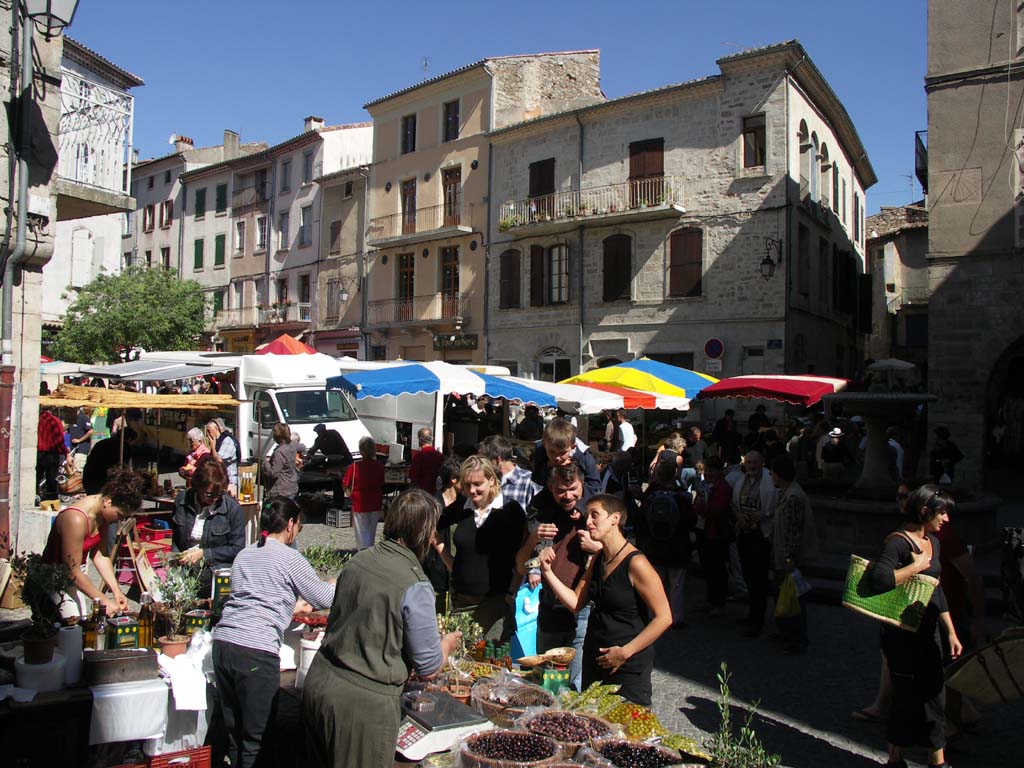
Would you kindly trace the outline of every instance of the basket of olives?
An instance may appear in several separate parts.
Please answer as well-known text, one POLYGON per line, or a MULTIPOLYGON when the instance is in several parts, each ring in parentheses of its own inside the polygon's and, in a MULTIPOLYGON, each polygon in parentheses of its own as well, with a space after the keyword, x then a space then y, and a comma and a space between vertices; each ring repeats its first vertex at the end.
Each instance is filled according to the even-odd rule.
POLYGON ((656 768, 702 766, 708 764, 704 760, 691 756, 685 757, 677 750, 655 745, 615 738, 596 740, 591 748, 598 756, 617 768, 656 768))
POLYGON ((461 765, 465 768, 505 768, 533 766, 547 766, 562 760, 562 748, 552 739, 526 731, 510 730, 491 730, 469 736, 460 747, 461 765))
POLYGON ((517 722, 517 727, 522 727, 531 732, 552 738, 561 744, 567 757, 573 756, 579 748, 597 739, 606 738, 612 735, 612 726, 604 720, 594 715, 553 710, 546 710, 532 714, 527 714, 517 722))
POLYGON ((479 712, 500 727, 510 727, 529 707, 552 707, 555 703, 554 695, 539 686, 507 678, 500 679, 483 679, 474 684, 472 691, 472 702, 479 712))

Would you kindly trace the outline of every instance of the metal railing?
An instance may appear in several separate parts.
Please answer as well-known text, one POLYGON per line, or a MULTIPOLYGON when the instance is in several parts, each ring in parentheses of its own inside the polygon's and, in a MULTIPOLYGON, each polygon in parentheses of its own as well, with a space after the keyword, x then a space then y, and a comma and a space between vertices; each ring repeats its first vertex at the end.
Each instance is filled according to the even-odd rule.
POLYGON ((422 208, 370 219, 367 232, 368 239, 372 242, 396 238, 405 235, 419 234, 450 227, 468 226, 472 205, 460 201, 422 208))
POLYGON ((134 98, 129 94, 100 84, 62 67, 58 174, 61 178, 81 184, 122 194, 130 194, 130 172, 126 172, 131 155, 134 98))
POLYGON ((292 302, 274 307, 260 309, 258 313, 258 320, 260 325, 267 324, 289 322, 311 322, 311 303, 305 302, 296 303, 292 302))
POLYGON ((214 314, 211 324, 211 330, 217 330, 223 328, 251 325, 255 325, 259 319, 257 308, 253 306, 228 309, 221 309, 214 314))
POLYGON ((561 191, 536 197, 506 202, 500 207, 499 220, 499 230, 505 231, 530 224, 584 217, 613 215, 655 207, 682 204, 683 195, 682 182, 676 177, 656 177, 643 179, 636 179, 610 185, 561 191))
POLYGON ((909 305, 918 305, 927 304, 930 296, 930 292, 927 286, 914 286, 904 288, 887 302, 887 309, 888 313, 893 314, 897 313, 902 307, 909 305))
POLYGON ((404 298, 370 301, 368 305, 369 325, 380 325, 462 319, 468 314, 469 302, 472 292, 465 292, 457 294, 438 293, 404 298))
POLYGON ((231 207, 235 209, 269 201, 268 184, 265 182, 258 185, 251 185, 233 190, 231 198, 231 207))

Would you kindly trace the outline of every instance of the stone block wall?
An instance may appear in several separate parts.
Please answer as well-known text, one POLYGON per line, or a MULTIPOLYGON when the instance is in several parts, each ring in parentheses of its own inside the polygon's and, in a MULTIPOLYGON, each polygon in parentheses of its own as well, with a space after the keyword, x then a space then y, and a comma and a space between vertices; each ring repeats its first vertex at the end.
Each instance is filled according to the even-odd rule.
POLYGON ((600 85, 600 55, 598 50, 525 56, 500 57, 487 60, 487 67, 495 75, 494 94, 494 129, 543 115, 555 113, 604 100, 600 85))

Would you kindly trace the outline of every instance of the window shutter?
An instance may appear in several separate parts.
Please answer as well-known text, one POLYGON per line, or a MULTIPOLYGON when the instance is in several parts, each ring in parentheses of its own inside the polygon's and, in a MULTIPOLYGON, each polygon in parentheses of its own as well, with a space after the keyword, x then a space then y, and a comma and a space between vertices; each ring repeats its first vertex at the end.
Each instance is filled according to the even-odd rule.
POLYGON ((664 176, 664 138, 648 140, 645 155, 645 175, 648 177, 664 176))
POLYGON ((629 179, 642 178, 645 174, 645 152, 643 146, 643 142, 634 142, 629 145, 629 179))
POLYGON ((612 302, 630 298, 631 264, 631 238, 626 235, 611 235, 603 241, 603 302, 612 302))
POLYGON ((529 167, 529 197, 536 197, 551 194, 555 191, 555 182, 554 178, 555 164, 555 158, 550 158, 544 160, 531 163, 529 167))
POLYGON ((865 334, 870 334, 872 330, 872 275, 869 273, 857 276, 858 299, 857 314, 857 321, 856 325, 859 332, 865 334))
POLYGON ((500 308, 520 308, 520 253, 516 250, 509 250, 502 254, 500 260, 500 308))
POLYGON ((532 245, 530 251, 530 305, 535 307, 544 306, 545 302, 544 297, 544 288, 545 284, 544 275, 545 253, 544 248, 539 245, 532 245))
POLYGON ((225 256, 225 242, 226 238, 224 234, 220 234, 215 236, 215 259, 214 266, 220 266, 224 264, 225 256))
POLYGON ((673 232, 670 242, 669 297, 698 297, 702 295, 702 245, 703 235, 702 230, 695 228, 688 228, 673 232))
POLYGON ((194 269, 198 270, 203 268, 204 254, 203 255, 204 246, 204 242, 201 238, 194 241, 194 269))
POLYGON ((340 251, 341 243, 342 221, 332 221, 330 227, 330 251, 332 252, 340 251))

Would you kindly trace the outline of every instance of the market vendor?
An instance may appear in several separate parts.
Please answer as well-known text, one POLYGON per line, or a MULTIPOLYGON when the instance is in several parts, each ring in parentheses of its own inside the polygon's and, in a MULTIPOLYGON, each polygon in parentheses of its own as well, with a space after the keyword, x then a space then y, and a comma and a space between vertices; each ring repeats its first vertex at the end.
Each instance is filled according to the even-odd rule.
POLYGON ((247 768, 256 764, 264 731, 268 724, 275 695, 280 685, 279 652, 285 630, 289 627, 299 598, 316 610, 330 607, 334 594, 334 581, 322 582, 305 557, 291 547, 302 527, 299 505, 289 499, 275 496, 261 514, 261 535, 258 542, 237 554, 231 569, 231 593, 224 606, 222 616, 213 633, 213 663, 220 703, 231 744, 231 766, 247 768))
POLYGON ((648 560, 625 537, 623 531, 627 518, 625 505, 619 497, 601 493, 587 502, 587 532, 603 548, 591 561, 584 576, 573 590, 561 580, 555 570, 556 552, 553 547, 541 551, 540 560, 545 584, 567 608, 575 612, 584 606, 588 597, 594 601, 583 646, 582 685, 584 689, 596 681, 620 686, 618 693, 627 700, 645 706, 650 706, 652 697, 651 676, 654 658, 654 642, 670 627, 672 620, 671 610, 659 576, 648 560))
POLYGON ((521 580, 515 570, 517 552, 526 535, 526 514, 519 502, 505 499, 500 490, 500 480, 494 466, 482 456, 474 455, 464 461, 460 470, 460 486, 466 501, 457 500, 443 511, 437 527, 440 533, 451 529, 454 558, 446 551, 441 553, 452 572, 452 609, 456 612, 470 612, 488 640, 504 640, 512 633, 510 605, 521 580))
POLYGON ((43 554, 44 563, 66 563, 70 569, 73 585, 67 592, 55 597, 62 616, 66 618, 90 616, 92 599, 101 599, 108 616, 128 610, 128 602, 118 583, 109 550, 110 528, 123 518, 141 507, 146 480, 142 475, 125 466, 119 466, 111 470, 106 482, 99 493, 85 496, 61 511, 54 520, 43 554), (107 597, 86 577, 87 562, 90 557, 102 580, 111 590, 111 596, 107 597))
POLYGON ((401 715, 400 694, 412 670, 427 677, 439 671, 460 640, 460 632, 439 636, 432 588, 420 566, 433 541, 439 510, 437 502, 421 489, 412 489, 402 494, 392 506, 385 521, 384 538, 375 547, 358 553, 348 562, 339 577, 325 637, 304 681, 303 712, 310 763, 317 766, 392 768, 401 715))
POLYGON ((187 433, 187 437, 191 451, 186 456, 185 462, 178 471, 179 475, 187 480, 191 479, 195 472, 201 458, 210 453, 210 448, 206 445, 203 431, 196 427, 192 427, 187 433))
POLYGON ((191 488, 179 493, 175 500, 172 518, 173 544, 182 564, 202 566, 201 589, 208 589, 212 581, 212 570, 231 566, 236 556, 245 545, 245 515, 238 502, 226 494, 228 479, 223 465, 215 461, 202 461, 193 476, 191 488))

